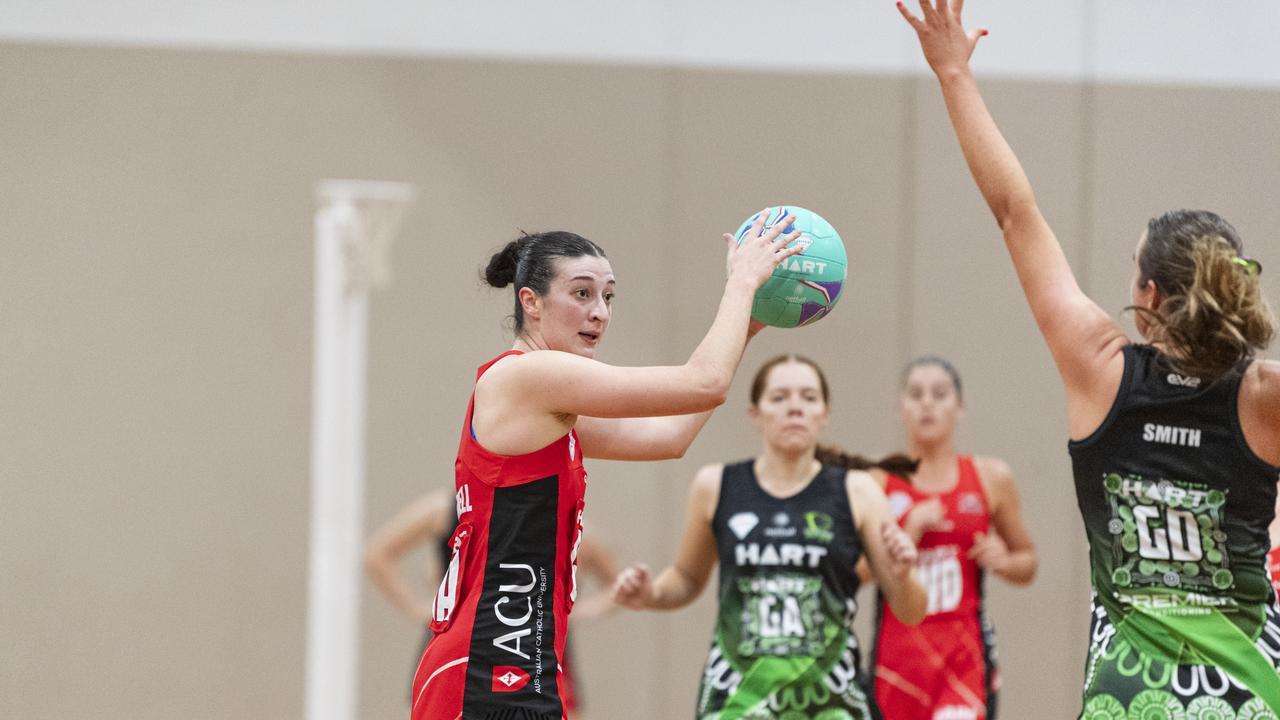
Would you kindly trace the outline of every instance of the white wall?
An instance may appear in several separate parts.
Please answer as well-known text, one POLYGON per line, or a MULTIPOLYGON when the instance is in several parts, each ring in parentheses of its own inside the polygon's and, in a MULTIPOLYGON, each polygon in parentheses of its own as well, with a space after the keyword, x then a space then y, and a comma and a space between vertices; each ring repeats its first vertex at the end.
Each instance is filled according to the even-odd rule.
MULTIPOLYGON (((329 52, 497 57, 814 71, 895 73, 923 69, 911 37, 890 0, 451 0, 173 0, 8 0, 0 5, 0 39, 37 42, 134 44, 329 52)), ((991 28, 975 63, 981 72, 1002 76, 1241 86, 1280 87, 1280 3, 1275 0, 1163 0, 1159 5, 1128 0, 1064 0, 1058 3, 1017 0, 971 0, 966 12, 971 22, 991 28)))

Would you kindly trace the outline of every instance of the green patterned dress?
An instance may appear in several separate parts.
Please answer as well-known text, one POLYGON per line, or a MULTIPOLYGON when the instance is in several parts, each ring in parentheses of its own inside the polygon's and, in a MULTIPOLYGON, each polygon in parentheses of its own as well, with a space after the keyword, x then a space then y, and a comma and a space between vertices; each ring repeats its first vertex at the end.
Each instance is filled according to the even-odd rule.
POLYGON ((1181 376, 1150 346, 1127 346, 1122 385, 1107 420, 1090 438, 1070 444, 1078 501, 1088 535, 1094 595, 1090 642, 1085 671, 1082 718, 1092 720, 1275 720, 1280 713, 1280 628, 1265 565, 1280 470, 1264 462, 1248 448, 1239 425, 1236 403, 1243 367, 1216 381, 1181 376))
POLYGON ((825 466, 802 491, 788 498, 776 498, 760 488, 749 460, 724 468, 719 501, 712 523, 720 559, 719 606, 714 635, 699 691, 695 717, 701 720, 867 720, 879 717, 861 671, 858 643, 851 630, 858 581, 854 568, 862 549, 854 523, 846 489, 846 470, 825 466))

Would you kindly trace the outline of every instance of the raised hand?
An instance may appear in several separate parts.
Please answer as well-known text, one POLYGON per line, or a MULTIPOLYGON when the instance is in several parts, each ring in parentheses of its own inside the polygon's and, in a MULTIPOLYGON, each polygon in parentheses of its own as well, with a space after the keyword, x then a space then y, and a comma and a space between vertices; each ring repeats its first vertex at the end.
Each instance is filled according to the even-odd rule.
POLYGON ((640 563, 629 566, 620 572, 614 582, 612 590, 612 598, 614 603, 620 606, 635 610, 644 610, 650 607, 650 599, 652 592, 651 576, 647 565, 640 563))
POLYGON ((802 233, 798 230, 785 234, 781 232, 793 223, 795 217, 790 214, 785 215, 766 228, 764 224, 770 215, 770 209, 766 208, 757 216, 741 242, 737 242, 734 235, 727 233, 723 236, 727 245, 728 257, 727 264, 730 278, 741 278, 749 283, 753 290, 759 288, 771 275, 774 269, 785 259, 801 252, 804 248, 800 244, 787 248, 788 244, 798 239, 802 233))
POLYGON ((965 0, 918 0, 923 17, 918 18, 899 0, 896 7, 917 34, 926 60, 935 74, 941 75, 950 70, 962 69, 966 67, 979 39, 989 33, 985 28, 966 32, 960 18, 965 0))

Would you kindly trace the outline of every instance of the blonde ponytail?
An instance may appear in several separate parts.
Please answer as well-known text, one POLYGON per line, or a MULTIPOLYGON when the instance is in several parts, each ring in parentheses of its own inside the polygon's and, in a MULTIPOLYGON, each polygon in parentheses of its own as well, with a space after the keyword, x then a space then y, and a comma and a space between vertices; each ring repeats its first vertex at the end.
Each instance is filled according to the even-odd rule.
POLYGON ((1140 283, 1152 279, 1165 298, 1156 311, 1132 308, 1152 325, 1151 340, 1161 342, 1171 363, 1182 373, 1198 377, 1217 378, 1267 347, 1275 334, 1276 320, 1260 290, 1260 264, 1240 258, 1241 243, 1233 227, 1216 215, 1202 211, 1174 211, 1151 221, 1139 260, 1140 283))

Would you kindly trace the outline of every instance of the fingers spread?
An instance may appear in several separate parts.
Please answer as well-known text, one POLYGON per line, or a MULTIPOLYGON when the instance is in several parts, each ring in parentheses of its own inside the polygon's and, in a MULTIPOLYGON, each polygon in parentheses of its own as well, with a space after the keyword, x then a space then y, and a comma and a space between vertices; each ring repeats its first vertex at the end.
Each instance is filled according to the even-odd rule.
POLYGON ((936 25, 939 21, 939 16, 937 11, 933 6, 931 0, 918 0, 926 24, 931 25, 936 25))
POLYGON ((903 2, 899 1, 896 6, 900 13, 911 26, 914 29, 918 32, 924 28, 923 23, 908 10, 903 2))

